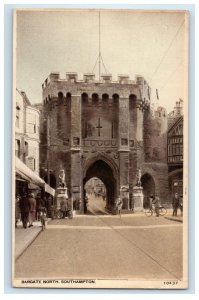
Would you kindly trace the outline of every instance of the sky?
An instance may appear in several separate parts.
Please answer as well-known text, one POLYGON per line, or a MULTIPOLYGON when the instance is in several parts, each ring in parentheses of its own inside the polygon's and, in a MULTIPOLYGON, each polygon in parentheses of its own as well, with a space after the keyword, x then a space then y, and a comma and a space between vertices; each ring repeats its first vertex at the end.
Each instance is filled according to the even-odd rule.
MULTIPOLYGON (((185 14, 181 12, 153 12, 109 11, 100 12, 101 52, 104 63, 109 73, 113 74, 113 80, 117 80, 118 74, 128 74, 132 80, 138 75, 142 75, 152 88, 152 100, 163 106, 170 112, 179 98, 188 101, 186 93, 186 58, 187 52, 186 43, 185 14), (160 100, 156 101, 156 89, 158 90, 160 100)), ((25 91, 32 104, 42 102, 42 84, 51 72, 60 72, 62 78, 65 78, 65 72, 78 72, 78 79, 83 79, 83 73, 92 72, 99 52, 99 10, 55 11, 22 10, 17 12, 16 41, 16 84, 18 89, 25 91)), ((98 65, 94 70, 98 80, 98 65)), ((101 73, 105 73, 103 67, 101 73)))

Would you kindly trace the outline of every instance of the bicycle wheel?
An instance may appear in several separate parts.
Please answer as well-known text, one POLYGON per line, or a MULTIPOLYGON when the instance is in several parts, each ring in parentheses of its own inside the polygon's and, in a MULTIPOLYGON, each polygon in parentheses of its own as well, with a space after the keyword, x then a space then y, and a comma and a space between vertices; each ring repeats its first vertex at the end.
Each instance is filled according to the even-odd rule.
POLYGON ((59 219, 63 218, 63 212, 60 210, 58 210, 57 213, 57 218, 59 219))
POLYGON ((152 209, 149 209, 145 210, 145 215, 148 217, 152 216, 153 212, 153 210, 152 209))
POLYGON ((159 209, 159 213, 162 217, 163 216, 167 213, 167 211, 165 207, 160 207, 159 209))

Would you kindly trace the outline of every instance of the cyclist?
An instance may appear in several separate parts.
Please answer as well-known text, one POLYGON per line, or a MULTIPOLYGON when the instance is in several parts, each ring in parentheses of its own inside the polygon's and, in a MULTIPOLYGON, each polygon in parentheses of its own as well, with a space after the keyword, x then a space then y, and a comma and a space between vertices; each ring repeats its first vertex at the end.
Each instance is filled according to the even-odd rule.
POLYGON ((156 216, 159 217, 159 210, 160 204, 160 200, 157 194, 155 194, 155 198, 153 199, 152 204, 153 204, 155 208, 156 216))
POLYGON ((149 209, 152 209, 152 205, 154 198, 155 197, 151 194, 149 197, 149 209))

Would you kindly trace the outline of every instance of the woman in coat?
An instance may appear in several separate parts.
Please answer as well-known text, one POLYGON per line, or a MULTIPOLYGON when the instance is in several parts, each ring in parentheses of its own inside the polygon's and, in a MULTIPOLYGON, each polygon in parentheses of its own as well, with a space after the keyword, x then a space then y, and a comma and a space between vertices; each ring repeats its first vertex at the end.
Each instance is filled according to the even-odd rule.
POLYGON ((36 209, 36 200, 33 193, 31 193, 28 199, 29 211, 29 227, 33 226, 33 222, 35 221, 36 209))
POLYGON ((20 209, 21 213, 21 217, 22 223, 24 228, 27 228, 27 226, 29 215, 29 206, 28 199, 25 193, 24 196, 20 197, 19 204, 20 209))

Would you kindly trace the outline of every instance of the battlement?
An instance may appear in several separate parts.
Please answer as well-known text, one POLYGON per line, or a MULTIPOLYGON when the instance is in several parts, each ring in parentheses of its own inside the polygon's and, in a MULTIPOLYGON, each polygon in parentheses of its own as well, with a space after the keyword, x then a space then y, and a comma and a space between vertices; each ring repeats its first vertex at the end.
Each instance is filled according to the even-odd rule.
POLYGON ((100 80, 96 80, 96 76, 95 73, 87 73, 83 74, 83 79, 81 80, 78 78, 78 74, 75 72, 65 72, 65 78, 61 78, 60 73, 56 72, 52 72, 46 79, 42 85, 42 95, 44 104, 51 102, 57 101, 61 103, 58 99, 66 99, 70 96, 74 96, 87 97, 89 104, 92 102, 92 99, 97 97, 99 100, 99 106, 104 98, 110 99, 109 100, 110 107, 115 98, 137 99, 136 105, 141 109, 145 109, 150 104, 150 98, 151 90, 146 81, 141 75, 136 75, 134 80, 131 80, 128 74, 119 74, 117 80, 118 81, 113 81, 112 74, 101 74, 100 80))
POLYGON ((160 106, 158 107, 157 108, 154 112, 155 113, 155 117, 162 118, 163 117, 167 117, 167 113, 165 108, 160 106))
POLYGON ((75 72, 66 72, 66 74, 65 78, 60 78, 60 73, 58 72, 52 72, 45 80, 43 84, 42 85, 42 89, 46 88, 49 84, 51 82, 62 82, 62 81, 70 83, 101 83, 122 84, 128 84, 133 85, 131 84, 144 85, 148 85, 143 76, 137 75, 135 76, 135 80, 130 80, 130 78, 128 74, 119 74, 118 76, 118 80, 113 82, 112 78, 112 74, 102 74, 100 80, 96 80, 95 75, 96 77, 95 73, 87 73, 83 74, 83 80, 78 80, 78 74, 75 72))

